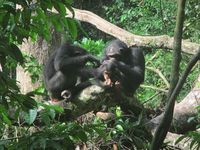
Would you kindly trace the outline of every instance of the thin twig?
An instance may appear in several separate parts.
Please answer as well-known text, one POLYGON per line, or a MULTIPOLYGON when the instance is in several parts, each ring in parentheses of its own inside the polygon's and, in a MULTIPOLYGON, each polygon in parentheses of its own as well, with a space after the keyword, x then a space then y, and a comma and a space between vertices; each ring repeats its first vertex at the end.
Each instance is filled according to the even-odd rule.
POLYGON ((166 85, 168 89, 170 86, 169 82, 167 80, 160 70, 155 68, 146 66, 146 70, 147 69, 156 73, 157 73, 164 82, 166 85))
POLYGON ((153 59, 157 57, 159 51, 155 51, 157 52, 147 61, 146 60, 145 66, 147 66, 153 59))
POLYGON ((148 99, 146 101, 142 102, 143 105, 152 99, 160 94, 161 94, 161 92, 157 92, 148 99))
POLYGON ((142 84, 141 87, 144 88, 148 88, 153 89, 157 91, 160 91, 166 93, 169 91, 164 89, 163 89, 153 86, 146 85, 142 84))

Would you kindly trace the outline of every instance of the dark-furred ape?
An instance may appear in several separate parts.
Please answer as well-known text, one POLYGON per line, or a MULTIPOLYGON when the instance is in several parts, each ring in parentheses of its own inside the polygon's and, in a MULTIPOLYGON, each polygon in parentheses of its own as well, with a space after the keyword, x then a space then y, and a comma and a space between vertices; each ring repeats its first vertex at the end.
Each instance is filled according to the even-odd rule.
POLYGON ((123 42, 117 39, 112 41, 106 46, 104 53, 103 59, 102 60, 102 64, 99 68, 99 71, 100 69, 102 73, 101 75, 101 79, 104 78, 106 84, 110 84, 115 85, 117 84, 124 89, 124 92, 129 95, 134 93, 139 86, 144 80, 145 70, 145 61, 143 53, 142 48, 134 46, 130 47, 129 47, 123 42))
POLYGON ((88 61, 97 66, 100 64, 99 60, 82 48, 68 43, 64 43, 61 47, 56 50, 50 57, 46 63, 44 69, 44 75, 45 85, 51 96, 51 99, 58 100, 59 100, 63 99, 63 95, 64 95, 68 98, 70 98, 75 95, 83 89, 91 84, 92 83, 87 80, 92 77, 93 77, 96 71, 96 69, 95 69, 85 65, 88 61))

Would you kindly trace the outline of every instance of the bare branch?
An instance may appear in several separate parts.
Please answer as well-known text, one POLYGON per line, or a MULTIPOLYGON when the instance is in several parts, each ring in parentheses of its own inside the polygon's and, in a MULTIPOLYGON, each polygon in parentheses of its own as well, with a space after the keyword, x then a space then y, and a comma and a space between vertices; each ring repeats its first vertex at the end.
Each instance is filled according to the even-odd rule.
MULTIPOLYGON (((107 21, 95 14, 89 11, 77 9, 74 8, 75 15, 74 18, 81 21, 87 22, 93 25, 100 30, 123 41, 129 45, 134 45, 150 47, 159 48, 164 48, 173 49, 173 38, 166 35, 156 36, 141 36, 133 34, 111 23, 107 21)), ((198 51, 198 47, 200 47, 200 44, 189 42, 187 41, 189 40, 183 40, 182 45, 182 51, 190 54, 194 54, 198 51)), ((72 14, 69 10, 68 12, 68 16, 66 17, 72 17, 72 14)), ((55 9, 54 11, 53 9, 52 12, 56 13, 55 9)))
POLYGON ((145 85, 141 84, 143 85, 139 85, 143 88, 148 88, 158 91, 166 93, 169 91, 164 89, 163 89, 153 86, 145 85))

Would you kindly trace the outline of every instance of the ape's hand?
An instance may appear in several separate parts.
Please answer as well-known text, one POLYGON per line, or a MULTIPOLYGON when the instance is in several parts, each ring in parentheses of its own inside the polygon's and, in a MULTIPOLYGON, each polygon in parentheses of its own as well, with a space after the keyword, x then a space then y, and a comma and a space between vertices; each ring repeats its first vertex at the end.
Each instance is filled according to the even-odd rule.
POLYGON ((113 84, 113 83, 110 77, 110 73, 108 71, 104 71, 103 75, 105 80, 104 83, 106 85, 112 86, 113 84))
POLYGON ((96 67, 100 66, 100 60, 95 57, 94 56, 89 54, 88 56, 88 60, 93 63, 96 67))

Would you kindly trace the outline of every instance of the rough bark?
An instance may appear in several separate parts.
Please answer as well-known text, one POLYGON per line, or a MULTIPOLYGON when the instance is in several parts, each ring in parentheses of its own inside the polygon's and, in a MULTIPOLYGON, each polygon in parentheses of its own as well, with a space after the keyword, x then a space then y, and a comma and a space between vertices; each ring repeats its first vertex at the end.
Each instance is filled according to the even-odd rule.
MULTIPOLYGON (((98 29, 110 35, 123 41, 129 45, 134 45, 158 48, 164 48, 173 49, 173 38, 166 35, 156 36, 141 36, 133 34, 111 23, 107 21, 95 14, 89 11, 77 9, 73 8, 74 12, 75 13, 74 18, 81 21, 87 22, 93 25, 98 29)), ((190 42, 187 40, 183 40, 182 43, 182 51, 191 54, 195 54, 200 46, 200 44, 190 42)), ((73 16, 71 12, 69 10, 68 12, 68 17, 72 17, 73 16)), ((57 13, 55 10, 52 10, 52 12, 57 13)))
POLYGON ((74 119, 86 113, 93 111, 100 111, 102 108, 102 106, 106 105, 106 107, 117 106, 115 105, 120 105, 123 111, 127 113, 131 112, 138 116, 144 109, 143 107, 138 101, 135 97, 129 97, 125 96, 120 92, 113 89, 109 89, 109 91, 106 90, 98 86, 94 85, 93 85, 89 87, 88 87, 81 92, 77 97, 69 102, 65 101, 57 102, 53 102, 53 104, 61 105, 66 111, 65 115, 63 116, 68 115, 62 120, 74 119))
MULTIPOLYGON (((39 37, 36 42, 31 41, 31 39, 25 41, 20 47, 21 51, 25 52, 25 53, 33 55, 37 60, 39 64, 43 65, 46 60, 54 50, 60 46, 61 41, 61 37, 58 33, 53 30, 52 31, 52 38, 49 42, 49 43, 45 40, 39 37)), ((17 71, 16 79, 19 83, 18 82, 21 92, 25 94, 32 91, 38 87, 39 86, 39 82, 33 84, 30 77, 30 73, 26 72, 21 66, 17 66, 16 73, 17 71)), ((41 74, 41 81, 42 79, 43 78, 41 74)))

